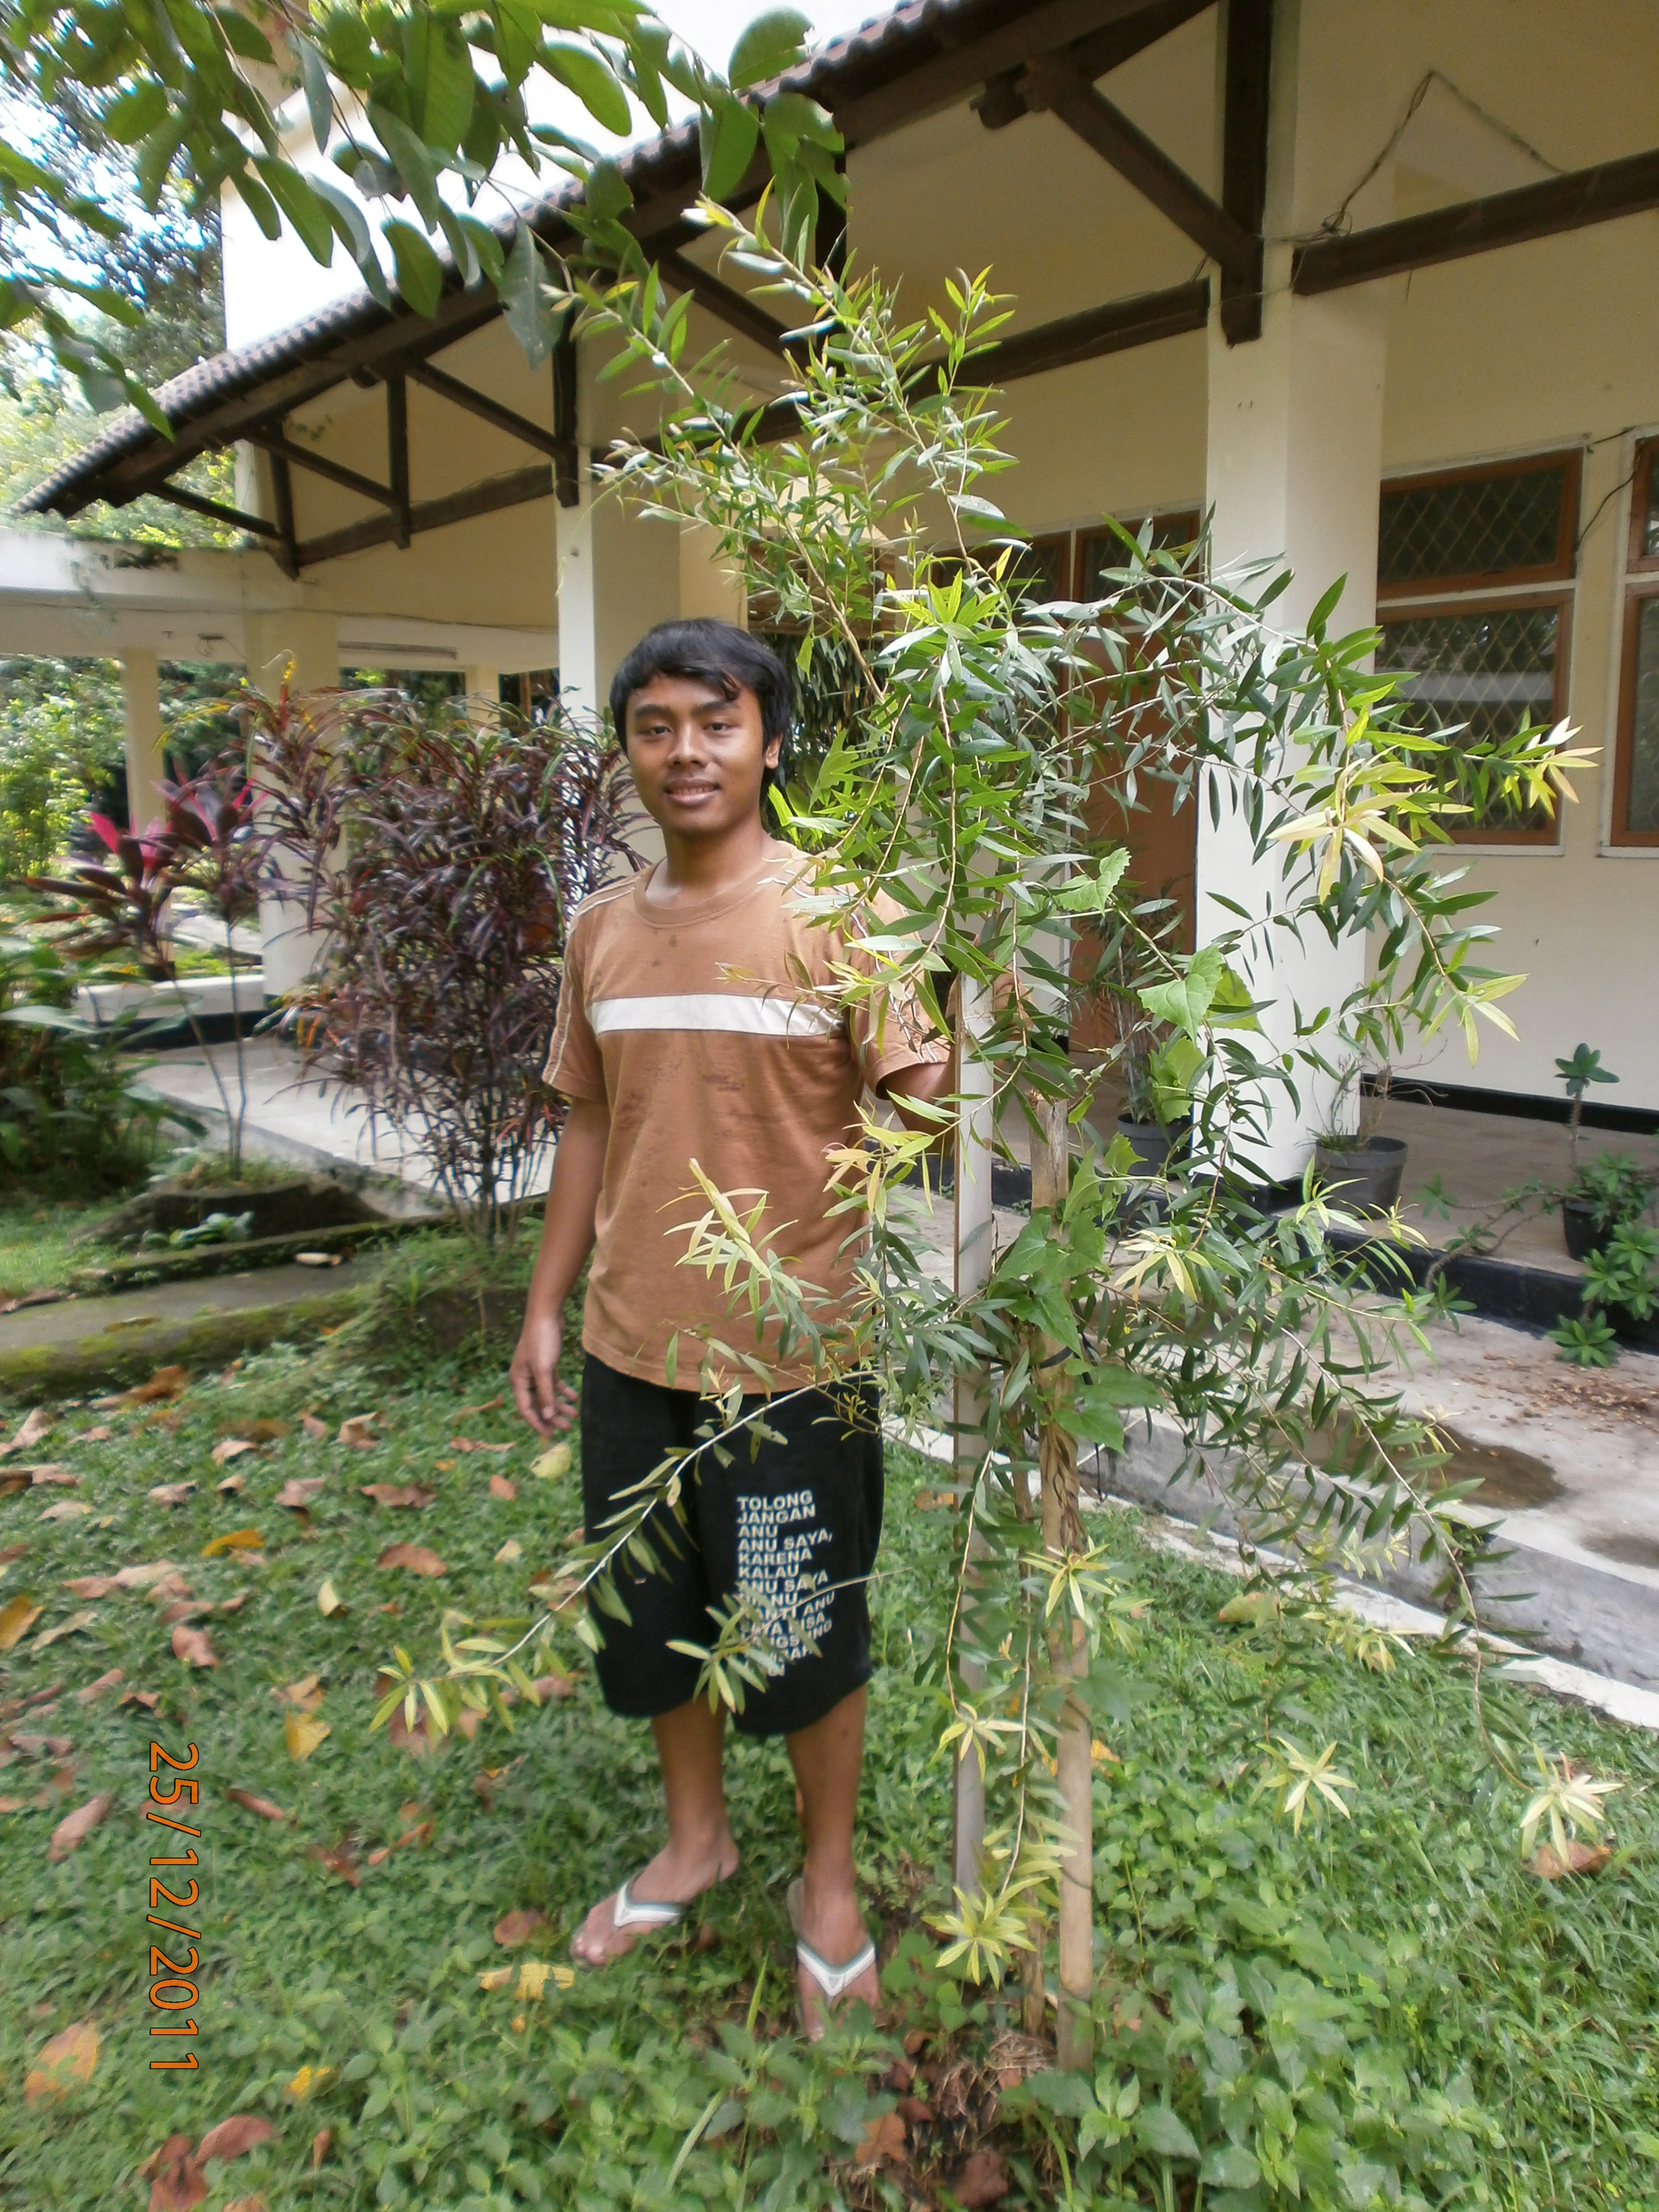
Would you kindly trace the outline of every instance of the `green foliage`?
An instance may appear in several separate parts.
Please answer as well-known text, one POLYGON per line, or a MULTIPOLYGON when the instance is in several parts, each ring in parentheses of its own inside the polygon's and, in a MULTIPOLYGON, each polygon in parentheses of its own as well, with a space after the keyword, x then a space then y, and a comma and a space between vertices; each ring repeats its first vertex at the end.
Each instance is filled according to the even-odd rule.
POLYGON ((1635 1224, 1650 1208, 1659 1186, 1659 1174, 1630 1153, 1607 1150, 1575 1169, 1564 1194, 1565 1199, 1589 1210, 1595 1228, 1604 1234, 1626 1223, 1635 1224))
POLYGON ((162 1125, 182 1119, 143 1084, 131 1062, 131 1022, 100 1026, 72 1008, 76 973, 55 949, 34 934, 0 934, 0 1182, 51 1183, 73 1180, 84 1189, 133 1180, 153 1154, 162 1125))

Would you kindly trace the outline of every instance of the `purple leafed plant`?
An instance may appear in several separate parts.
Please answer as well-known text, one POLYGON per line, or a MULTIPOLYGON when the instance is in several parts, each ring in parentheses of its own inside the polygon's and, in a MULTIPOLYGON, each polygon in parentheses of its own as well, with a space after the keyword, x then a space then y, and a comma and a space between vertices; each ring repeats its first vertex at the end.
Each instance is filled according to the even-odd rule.
POLYGON ((559 1103, 540 1078, 558 1001, 567 922, 580 898, 618 866, 637 866, 623 830, 630 781, 622 757, 592 728, 563 718, 528 727, 502 714, 424 707, 399 695, 364 693, 321 718, 276 702, 258 718, 252 750, 263 819, 289 896, 327 945, 303 1012, 310 1051, 336 1053, 362 1088, 368 1112, 421 1147, 447 1198, 483 1238, 511 1230, 558 1126, 559 1103))

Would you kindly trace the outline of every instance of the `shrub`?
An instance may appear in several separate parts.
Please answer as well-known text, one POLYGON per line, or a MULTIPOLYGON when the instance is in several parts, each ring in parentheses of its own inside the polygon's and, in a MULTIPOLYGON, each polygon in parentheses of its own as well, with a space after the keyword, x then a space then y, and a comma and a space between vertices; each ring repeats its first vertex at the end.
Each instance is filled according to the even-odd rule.
POLYGON ((322 984, 307 1006, 313 1048, 337 1051, 363 1088, 369 1113, 419 1143, 448 1199, 484 1238, 512 1228, 557 1126, 557 1102, 539 1075, 556 1012, 567 919, 581 896, 621 860, 632 860, 621 829, 629 780, 621 757, 592 731, 559 717, 526 727, 512 716, 386 694, 250 703, 257 778, 265 788, 275 853, 309 926, 327 932, 322 984))

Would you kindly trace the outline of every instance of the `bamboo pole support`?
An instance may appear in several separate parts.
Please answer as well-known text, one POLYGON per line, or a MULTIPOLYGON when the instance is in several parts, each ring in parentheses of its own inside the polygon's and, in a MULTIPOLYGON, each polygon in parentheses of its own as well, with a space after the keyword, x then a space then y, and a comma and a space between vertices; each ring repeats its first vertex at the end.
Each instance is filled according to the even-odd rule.
MULTIPOLYGON (((963 978, 957 992, 958 1088, 962 1102, 956 1133, 954 1167, 954 1287, 958 1297, 975 1294, 990 1277, 994 1249, 991 1171, 994 1132, 991 1068, 976 1048, 989 1032, 992 1009, 988 986, 963 978)), ((954 1887, 969 1893, 981 1887, 985 1826, 985 1778, 976 1754, 957 1759, 954 1769, 952 1877, 954 1887)), ((982 1377, 959 1376, 955 1385, 952 1413, 956 1462, 960 1480, 972 1482, 982 1460, 986 1397, 982 1377)), ((970 1660, 959 1668, 964 1689, 976 1689, 981 1670, 970 1660)), ((970 1556, 963 1564, 964 1583, 970 1589, 974 1578, 970 1556)), ((970 1614, 971 1597, 963 1594, 963 1626, 970 1614)))
MULTIPOLYGON (((1068 1696, 1062 1708, 1056 1748, 1057 1783, 1065 1832, 1060 1873, 1056 2057, 1061 2069, 1088 2069, 1092 2054, 1093 1932, 1092 1892, 1092 1780, 1090 1714, 1078 1698, 1068 1696)), ((1069 1432, 1049 1422, 1040 1431, 1038 1447, 1042 1537, 1046 1555, 1056 1561, 1083 1547, 1076 1444, 1069 1432)), ((1063 1101, 1036 1101, 1031 1154, 1033 1210, 1060 1209, 1069 1186, 1069 1127, 1063 1101)), ((1056 1615, 1049 1626, 1048 1656, 1052 1675, 1060 1680, 1087 1674, 1087 1643, 1083 1624, 1073 1617, 1056 1615)), ((1061 1347, 1045 1339, 1045 1356, 1054 1357, 1061 1347)))

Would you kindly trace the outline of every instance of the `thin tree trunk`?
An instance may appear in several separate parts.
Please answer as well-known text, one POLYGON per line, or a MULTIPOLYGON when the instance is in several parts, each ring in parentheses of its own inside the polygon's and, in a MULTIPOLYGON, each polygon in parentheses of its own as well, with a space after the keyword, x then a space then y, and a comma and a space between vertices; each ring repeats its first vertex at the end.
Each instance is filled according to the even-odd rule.
POLYGON ((230 979, 232 1018, 238 1082, 238 1110, 233 1124, 230 1155, 233 1178, 240 1178, 242 1164, 244 1130, 247 1109, 247 1087, 233 925, 226 921, 227 957, 230 979))
MULTIPOLYGON (((1092 1894, 1092 1785, 1090 1718, 1085 1705, 1070 1696, 1062 1707, 1056 1751, 1058 1790, 1066 1833, 1060 1863, 1058 1948, 1057 2061, 1063 2069, 1087 2069, 1092 2051, 1093 1933, 1092 1894)), ((1038 1434, 1043 1549, 1054 1561, 1083 1548, 1075 1439, 1057 1424, 1047 1423, 1038 1434)), ((1033 1211, 1062 1206, 1069 1183, 1068 1123, 1062 1102, 1034 1101, 1039 1126, 1031 1140, 1033 1211)), ((1086 1637, 1083 1624, 1069 1613, 1054 1615, 1048 1638, 1052 1676, 1061 1681, 1087 1674, 1086 1637)), ((1045 1355, 1053 1358, 1062 1348, 1045 1339, 1045 1355)))

